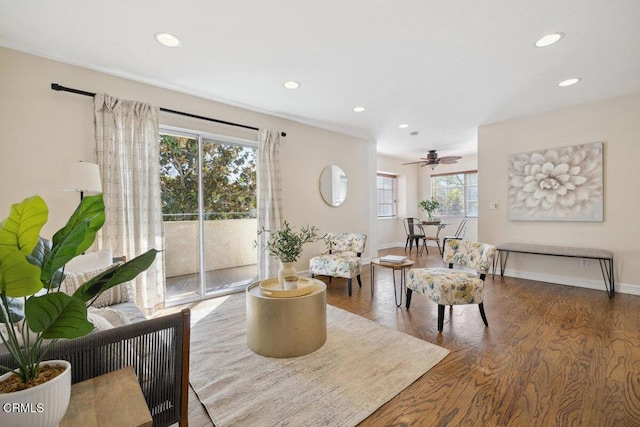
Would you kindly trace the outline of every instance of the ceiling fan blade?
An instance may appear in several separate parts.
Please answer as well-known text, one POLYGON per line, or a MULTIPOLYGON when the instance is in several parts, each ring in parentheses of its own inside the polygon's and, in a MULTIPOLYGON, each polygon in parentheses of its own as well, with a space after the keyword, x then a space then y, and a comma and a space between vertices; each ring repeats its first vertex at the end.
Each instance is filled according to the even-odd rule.
POLYGON ((452 164, 457 163, 457 160, 461 159, 461 156, 445 156, 439 158, 439 162, 443 164, 452 164))
POLYGON ((412 164, 425 163, 425 161, 421 161, 423 160, 419 161, 412 162, 406 163, 401 164, 403 165, 408 165, 412 164))

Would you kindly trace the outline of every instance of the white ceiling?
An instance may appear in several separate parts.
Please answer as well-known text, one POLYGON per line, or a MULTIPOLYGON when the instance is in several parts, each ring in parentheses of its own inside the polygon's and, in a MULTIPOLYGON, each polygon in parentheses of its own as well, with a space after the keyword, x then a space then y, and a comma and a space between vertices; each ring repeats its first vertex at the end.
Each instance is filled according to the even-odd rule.
MULTIPOLYGON (((480 125, 640 91, 640 0, 621 0, 252 0, 117 0, 107 1, 79 0, 0 0, 0 45, 100 71, 374 140, 379 153, 413 161, 435 148, 441 156, 476 152, 476 128, 480 125), (156 32, 170 32, 180 37, 184 46, 172 49, 161 46, 153 39, 156 32), (539 36, 560 31, 566 35, 557 45, 545 48, 532 47, 539 36), (576 75, 583 79, 578 85, 559 89, 557 82, 576 75), (283 81, 298 80, 302 86, 296 90, 283 89, 283 81), (353 113, 354 106, 366 106, 365 113, 353 113), (411 125, 405 129, 397 128, 402 122, 411 125)), ((89 91, 95 90, 72 81, 58 81, 63 85, 89 91)))

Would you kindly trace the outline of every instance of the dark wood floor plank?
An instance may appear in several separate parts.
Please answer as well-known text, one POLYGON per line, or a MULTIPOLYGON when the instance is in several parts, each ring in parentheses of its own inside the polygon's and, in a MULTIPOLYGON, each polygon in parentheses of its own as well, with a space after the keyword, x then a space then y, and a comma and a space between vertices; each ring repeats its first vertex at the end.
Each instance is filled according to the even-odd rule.
MULTIPOLYGON (((391 271, 377 268, 375 294, 371 298, 369 267, 364 268, 362 289, 355 287, 352 298, 347 297, 345 281, 336 278, 328 288, 328 303, 448 349, 452 352, 433 369, 382 407, 360 425, 367 426, 640 426, 640 296, 618 294, 610 301, 605 291, 601 291, 506 277, 486 277, 484 305, 490 327, 484 328, 477 305, 446 307, 443 334, 437 333, 437 305, 414 292, 410 309, 395 307, 391 271)), ((416 256, 415 250, 411 257, 418 267, 443 267, 436 250, 427 255, 416 256)), ((404 254, 403 249, 389 249, 379 254, 404 254)))

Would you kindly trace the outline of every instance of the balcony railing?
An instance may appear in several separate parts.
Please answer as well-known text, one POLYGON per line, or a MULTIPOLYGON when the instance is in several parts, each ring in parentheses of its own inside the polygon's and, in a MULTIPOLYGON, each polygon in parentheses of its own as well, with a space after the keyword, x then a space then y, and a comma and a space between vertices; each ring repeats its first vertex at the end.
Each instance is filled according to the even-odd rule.
MULTIPOLYGON (((204 270, 208 271, 232 268, 257 264, 257 250, 254 246, 257 230, 257 218, 253 218, 225 219, 214 220, 206 219, 203 226, 204 258, 204 270)), ((193 216, 189 219, 181 219, 165 220, 170 217, 175 218, 179 215, 185 217, 192 214, 186 214, 164 215, 165 255, 165 269, 167 278, 199 273, 198 249, 199 245, 199 234, 197 216, 193 216)), ((227 216, 246 213, 232 213, 222 213, 227 216)), ((223 214, 211 213, 210 217, 223 214)))

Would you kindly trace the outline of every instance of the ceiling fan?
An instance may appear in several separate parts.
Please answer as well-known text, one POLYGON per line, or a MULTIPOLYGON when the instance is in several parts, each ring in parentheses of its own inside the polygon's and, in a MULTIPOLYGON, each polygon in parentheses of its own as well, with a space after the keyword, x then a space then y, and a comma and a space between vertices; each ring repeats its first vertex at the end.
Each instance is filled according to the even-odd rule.
POLYGON ((450 156, 438 157, 436 150, 429 150, 426 158, 421 158, 422 160, 414 162, 405 163, 402 165, 415 164, 422 163, 420 167, 429 166, 433 169, 439 164, 455 164, 462 156, 450 156))

